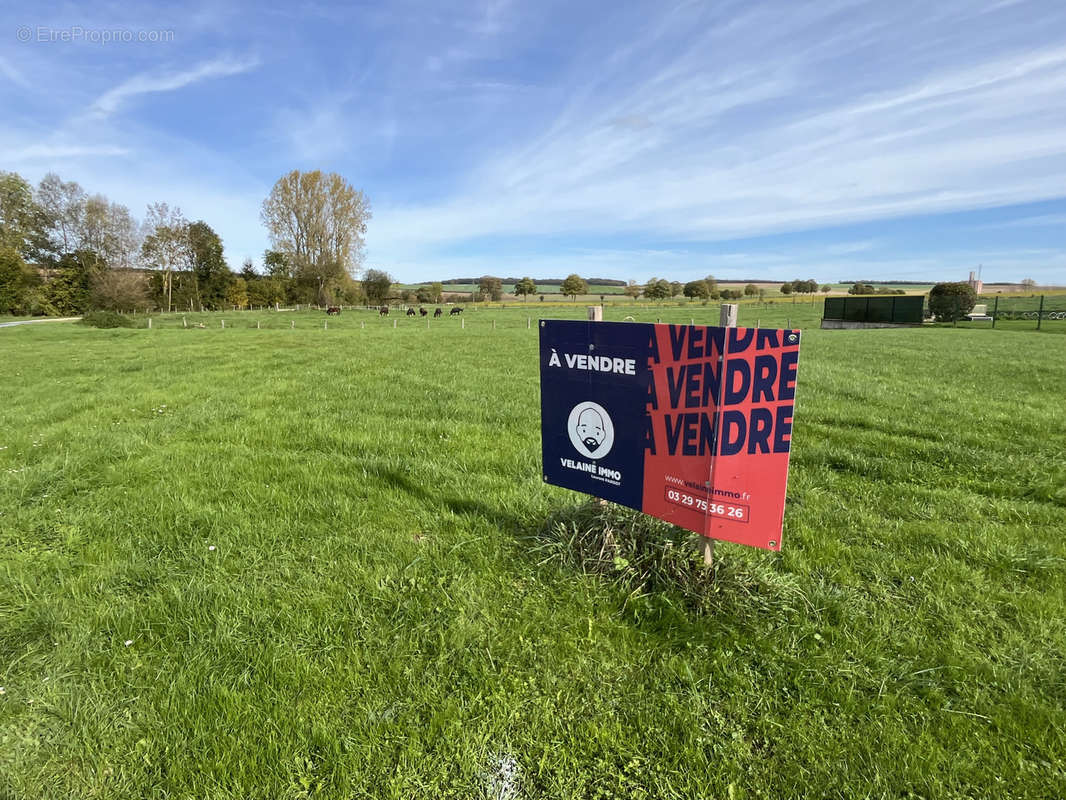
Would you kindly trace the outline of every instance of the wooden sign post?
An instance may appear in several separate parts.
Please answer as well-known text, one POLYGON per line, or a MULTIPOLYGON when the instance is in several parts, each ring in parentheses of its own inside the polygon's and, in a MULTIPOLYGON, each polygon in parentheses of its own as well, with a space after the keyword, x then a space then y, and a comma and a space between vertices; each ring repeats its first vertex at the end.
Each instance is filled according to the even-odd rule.
MULTIPOLYGON (((720 310, 720 327, 733 328, 737 326, 738 304, 722 304, 720 310)), ((702 537, 701 548, 704 563, 708 568, 713 566, 714 550, 714 539, 707 537, 702 537)), ((712 471, 708 479, 708 489, 713 492, 713 460, 712 462, 712 471)), ((724 360, 720 355, 719 360, 720 369, 724 360)))

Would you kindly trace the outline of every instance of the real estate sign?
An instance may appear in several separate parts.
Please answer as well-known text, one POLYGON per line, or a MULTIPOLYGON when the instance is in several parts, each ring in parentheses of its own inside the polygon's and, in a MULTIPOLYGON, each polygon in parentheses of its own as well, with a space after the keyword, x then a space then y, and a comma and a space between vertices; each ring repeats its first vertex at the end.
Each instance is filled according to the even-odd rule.
POLYGON ((543 473, 546 482, 617 502, 709 537, 779 551, 780 547, 794 408, 800 334, 797 330, 708 327, 704 326, 544 320, 540 321, 540 355, 543 473))

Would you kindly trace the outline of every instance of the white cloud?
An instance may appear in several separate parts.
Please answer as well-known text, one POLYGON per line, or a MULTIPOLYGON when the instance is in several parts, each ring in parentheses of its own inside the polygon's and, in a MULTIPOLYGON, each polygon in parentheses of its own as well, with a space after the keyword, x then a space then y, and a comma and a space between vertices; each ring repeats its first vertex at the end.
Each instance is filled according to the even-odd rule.
POLYGON ((88 145, 74 145, 37 144, 0 151, 0 159, 13 163, 26 162, 53 161, 69 159, 122 156, 129 152, 126 148, 107 145, 94 146, 88 145))
POLYGON ((1001 222, 986 223, 976 227, 997 229, 1014 228, 1036 228, 1045 227, 1066 228, 1066 212, 1056 214, 1043 214, 1023 217, 1001 222))
POLYGON ((140 74, 126 80, 103 94, 92 105, 89 111, 98 116, 107 116, 113 113, 125 102, 134 97, 145 94, 173 91, 206 80, 230 76, 250 71, 260 63, 257 58, 234 59, 223 58, 202 63, 190 69, 170 73, 140 74))
POLYGON ((986 43, 978 36, 967 49, 942 43, 969 13, 966 3, 939 7, 926 22, 880 16, 877 26, 834 22, 832 16, 860 3, 797 11, 777 6, 775 25, 766 27, 763 15, 733 17, 717 27, 686 13, 674 15, 690 32, 654 26, 617 53, 613 74, 598 68, 606 61, 593 47, 554 117, 513 146, 490 155, 440 203, 381 207, 369 234, 370 254, 383 260, 431 255, 482 236, 581 234, 715 241, 897 217, 982 208, 1061 197, 1066 173, 1066 48, 1027 30, 1025 40, 986 43), (872 69, 878 51, 897 47, 899 55, 872 69))

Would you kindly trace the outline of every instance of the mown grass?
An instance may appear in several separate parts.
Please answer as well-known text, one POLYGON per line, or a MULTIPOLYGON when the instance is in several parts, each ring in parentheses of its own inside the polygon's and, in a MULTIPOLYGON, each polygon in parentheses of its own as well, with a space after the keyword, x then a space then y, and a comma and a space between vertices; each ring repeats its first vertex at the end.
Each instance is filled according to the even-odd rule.
MULTIPOLYGON (((1060 797, 1066 795, 1066 596, 1065 339, 1037 334, 954 330, 817 331, 820 306, 781 304, 758 311, 763 323, 806 326, 783 552, 778 555, 720 543, 713 581, 685 558, 685 542, 641 520, 540 482, 536 331, 523 311, 468 312, 464 319, 393 321, 347 311, 323 329, 324 315, 296 314, 228 315, 227 328, 182 330, 180 316, 157 319, 153 330, 95 330, 64 324, 7 329, 0 339, 0 797, 506 797, 801 797, 1060 797), (593 550, 609 528, 613 550, 593 550)), ((608 316, 688 321, 693 309, 608 309, 608 316)))

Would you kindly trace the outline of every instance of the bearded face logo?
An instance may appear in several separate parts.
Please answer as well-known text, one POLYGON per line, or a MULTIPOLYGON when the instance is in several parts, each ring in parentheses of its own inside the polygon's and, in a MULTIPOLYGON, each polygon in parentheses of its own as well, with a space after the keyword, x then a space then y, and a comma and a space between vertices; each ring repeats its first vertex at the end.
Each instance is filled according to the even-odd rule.
POLYGON ((598 459, 606 456, 612 448, 614 439, 614 430, 613 423, 607 411, 597 403, 586 401, 575 406, 570 413, 568 421, 568 432, 571 443, 580 454, 590 459, 598 459))
POLYGON ((605 428, 602 418, 598 412, 589 408, 580 413, 576 430, 583 444, 591 451, 598 449, 602 443, 605 435, 605 428))

